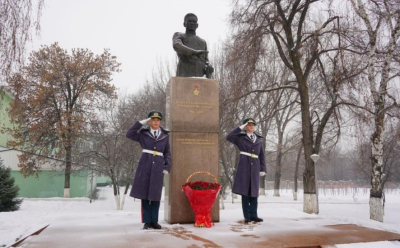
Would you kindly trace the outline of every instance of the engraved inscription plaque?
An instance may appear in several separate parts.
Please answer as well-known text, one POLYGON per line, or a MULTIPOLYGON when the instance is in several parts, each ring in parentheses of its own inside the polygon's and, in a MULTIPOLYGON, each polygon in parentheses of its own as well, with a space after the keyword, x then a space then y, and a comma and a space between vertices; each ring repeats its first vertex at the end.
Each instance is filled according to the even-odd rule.
POLYGON ((172 77, 167 86, 167 114, 168 116, 167 125, 170 131, 191 132, 219 132, 219 95, 218 82, 214 80, 194 78, 190 78, 172 77))

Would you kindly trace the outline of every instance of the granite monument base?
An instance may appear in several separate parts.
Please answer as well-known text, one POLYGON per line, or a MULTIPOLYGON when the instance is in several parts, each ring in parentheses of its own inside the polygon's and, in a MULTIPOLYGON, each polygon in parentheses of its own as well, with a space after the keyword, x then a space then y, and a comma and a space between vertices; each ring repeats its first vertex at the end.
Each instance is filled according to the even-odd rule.
MULTIPOLYGON (((182 185, 185 184, 189 176, 195 172, 204 171, 211 173, 218 179, 219 175, 219 103, 218 81, 214 80, 195 78, 172 77, 167 86, 167 106, 166 110, 167 128, 171 131, 170 136, 170 140, 172 160, 171 172, 165 178, 165 205, 164 218, 169 224, 182 223, 194 223, 194 213, 186 196, 182 189, 182 185)), ((212 219, 215 223, 219 221, 219 198, 217 198, 211 212, 212 219)), ((214 182, 213 178, 205 174, 196 174, 190 180, 191 182, 200 181, 214 182)))

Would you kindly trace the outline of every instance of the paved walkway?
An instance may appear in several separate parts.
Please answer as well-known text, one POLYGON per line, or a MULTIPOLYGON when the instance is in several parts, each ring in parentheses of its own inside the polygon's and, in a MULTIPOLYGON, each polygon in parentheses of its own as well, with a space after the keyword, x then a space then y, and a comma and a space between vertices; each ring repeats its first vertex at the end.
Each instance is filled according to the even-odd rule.
POLYGON ((346 224, 324 219, 316 216, 297 218, 269 218, 261 223, 246 224, 241 221, 237 222, 225 222, 217 223, 211 228, 196 228, 189 224, 181 225, 169 225, 164 222, 159 223, 164 225, 162 230, 142 230, 142 224, 132 222, 132 214, 121 212, 115 213, 95 213, 83 216, 75 215, 65 216, 53 222, 39 234, 28 238, 18 246, 26 248, 38 247, 42 248, 83 247, 111 247, 115 248, 136 247, 184 247, 195 248, 204 247, 208 248, 219 247, 333 247, 337 244, 380 241, 391 240, 391 241, 400 240, 400 234, 377 230, 350 224, 346 224))

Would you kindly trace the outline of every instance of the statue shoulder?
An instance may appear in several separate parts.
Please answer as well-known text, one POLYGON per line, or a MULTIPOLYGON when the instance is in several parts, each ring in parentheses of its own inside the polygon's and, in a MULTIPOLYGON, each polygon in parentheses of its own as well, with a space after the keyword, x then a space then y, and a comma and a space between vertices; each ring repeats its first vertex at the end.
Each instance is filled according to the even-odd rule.
POLYGON ((183 38, 187 35, 185 33, 177 32, 175 34, 174 32, 173 39, 174 40, 179 39, 182 38, 183 38))
POLYGON ((200 37, 198 36, 196 36, 198 39, 204 43, 206 43, 206 41, 200 37))

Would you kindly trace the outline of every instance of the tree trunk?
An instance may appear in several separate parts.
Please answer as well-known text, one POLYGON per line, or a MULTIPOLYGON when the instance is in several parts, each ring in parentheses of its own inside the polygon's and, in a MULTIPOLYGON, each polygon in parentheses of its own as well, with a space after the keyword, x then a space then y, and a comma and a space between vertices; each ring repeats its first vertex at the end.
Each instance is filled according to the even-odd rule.
POLYGON ((267 176, 260 176, 260 182, 259 195, 263 195, 267 194, 265 193, 266 189, 265 184, 265 177, 267 176))
POLYGON ((114 198, 116 202, 117 210, 121 210, 120 199, 119 189, 119 185, 114 183, 113 181, 114 197, 114 198))
POLYGON ((123 210, 126 197, 127 194, 125 192, 122 197, 122 202, 121 203, 120 210, 123 210))
POLYGON ((303 182, 304 194, 303 211, 310 214, 314 213, 318 215, 318 204, 316 192, 315 177, 315 168, 314 163, 310 156, 314 153, 313 142, 313 136, 311 118, 310 113, 309 98, 308 91, 307 82, 305 78, 301 78, 298 82, 299 82, 299 93, 301 101, 301 107, 302 129, 302 137, 304 150, 305 164, 305 170, 303 174, 303 182))
POLYGON ((305 192, 304 196, 303 211, 310 214, 318 214, 318 201, 317 196, 315 193, 311 194, 306 194, 305 192))
POLYGON ((384 149, 383 145, 384 125, 384 114, 377 114, 375 121, 375 131, 371 138, 371 144, 372 142, 371 151, 371 162, 372 166, 371 179, 370 204, 370 219, 378 221, 383 222, 383 217, 384 211, 382 201, 383 188, 384 184, 383 163, 383 155, 384 149))
POLYGON ((296 164, 295 168, 294 181, 294 192, 293 194, 294 200, 297 200, 298 184, 298 171, 299 165, 301 154, 301 153, 303 146, 304 145, 300 144, 297 156, 296 164))
POLYGON ((226 159, 226 158, 223 153, 223 151, 221 151, 221 156, 220 154, 221 159, 221 163, 223 167, 223 173, 225 174, 225 178, 227 178, 229 182, 229 184, 231 188, 233 187, 233 183, 231 177, 229 173, 229 164, 226 159))
POLYGON ((275 174, 274 191, 274 196, 279 197, 280 197, 280 189, 281 171, 282 152, 282 143, 283 137, 282 133, 280 133, 277 147, 276 166, 275 174))
POLYGON ((274 191, 274 195, 272 196, 280 197, 280 184, 281 172, 280 161, 278 165, 278 161, 276 161, 276 169, 275 174, 274 191))
MULTIPOLYGON (((111 176, 112 186, 113 184, 113 190, 114 198, 116 202, 117 210, 119 210, 121 209, 120 202, 120 195, 118 181, 114 176, 111 176)), ((114 175, 113 172, 113 171, 114 170, 110 169, 111 173, 109 174, 114 175)))
MULTIPOLYGON (((266 175, 261 177, 260 178, 260 183, 259 194, 262 195, 266 195, 266 175)), ((261 141, 263 142, 263 148, 265 152, 266 143, 266 139, 265 138, 261 141)), ((265 130, 265 128, 261 129, 264 130, 265 130)), ((263 137, 265 137, 265 136, 264 134, 263 137)))
POLYGON ((70 196, 70 181, 71 169, 72 161, 71 163, 72 153, 72 148, 73 147, 69 146, 67 147, 66 148, 66 160, 65 175, 64 192, 64 198, 69 198, 70 196))
POLYGON ((382 198, 374 197, 372 196, 371 195, 369 205, 370 203, 370 219, 378 221, 383 222, 384 210, 384 208, 382 202, 382 198))
POLYGON ((130 183, 129 181, 125 181, 127 182, 125 188, 123 197, 121 205, 121 210, 123 210, 126 196, 128 191, 130 187, 130 183))
POLYGON ((117 208, 117 210, 121 210, 120 205, 120 196, 118 195, 114 195, 114 198, 116 202, 117 208))

